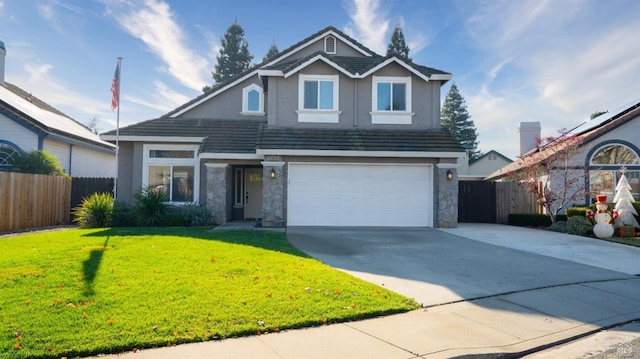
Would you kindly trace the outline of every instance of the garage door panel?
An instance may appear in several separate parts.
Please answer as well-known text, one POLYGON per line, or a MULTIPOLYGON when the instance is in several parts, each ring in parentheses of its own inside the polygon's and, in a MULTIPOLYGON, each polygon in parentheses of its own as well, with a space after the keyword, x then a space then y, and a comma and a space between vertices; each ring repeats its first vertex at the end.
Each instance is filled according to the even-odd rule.
POLYGON ((288 211, 288 224, 294 226, 432 226, 432 167, 428 165, 390 165, 368 164, 289 164, 288 211))

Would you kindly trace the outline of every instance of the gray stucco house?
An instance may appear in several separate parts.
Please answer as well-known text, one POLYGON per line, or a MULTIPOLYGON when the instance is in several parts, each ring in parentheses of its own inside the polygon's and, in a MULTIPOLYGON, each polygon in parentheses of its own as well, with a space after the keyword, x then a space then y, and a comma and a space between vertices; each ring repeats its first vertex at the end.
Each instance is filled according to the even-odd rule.
MULTIPOLYGON (((118 191, 120 199, 129 200, 134 192, 144 187, 164 189, 173 203, 202 203, 212 210, 217 223, 249 219, 261 220, 264 226, 388 226, 453 227, 457 225, 457 161, 464 156, 464 150, 440 125, 440 87, 452 78, 451 74, 417 64, 396 56, 380 56, 334 27, 327 27, 225 83, 219 84, 205 93, 159 118, 139 123, 120 129, 120 151, 118 191)), ((115 141, 115 130, 102 135, 104 140, 115 141)))

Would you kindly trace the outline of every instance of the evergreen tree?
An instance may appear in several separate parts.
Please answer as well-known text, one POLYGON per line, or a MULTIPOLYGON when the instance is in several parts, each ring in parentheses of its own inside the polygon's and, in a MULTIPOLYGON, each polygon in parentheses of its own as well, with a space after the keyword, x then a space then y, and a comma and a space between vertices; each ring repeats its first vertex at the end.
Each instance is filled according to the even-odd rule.
POLYGON ((478 133, 469 113, 464 99, 460 94, 456 85, 453 83, 450 89, 446 96, 441 112, 441 126, 449 131, 458 142, 468 151, 470 160, 474 160, 481 156, 481 152, 478 149, 478 140, 477 142, 478 133))
POLYGON ((402 29, 400 25, 396 25, 387 48, 386 56, 394 55, 398 55, 409 60, 412 60, 409 57, 409 52, 410 50, 407 44, 406 44, 402 29))
POLYGON ((263 58, 262 61, 265 61, 275 56, 279 53, 279 50, 274 40, 271 45, 267 52, 263 58))
MULTIPOLYGON (((233 23, 227 30, 221 40, 221 48, 218 56, 216 56, 216 63, 214 71, 212 74, 214 80, 214 84, 220 84, 247 70, 253 58, 248 49, 248 44, 244 37, 244 30, 238 23, 236 18, 233 23)), ((208 86, 204 86, 203 92, 211 88, 208 86)))

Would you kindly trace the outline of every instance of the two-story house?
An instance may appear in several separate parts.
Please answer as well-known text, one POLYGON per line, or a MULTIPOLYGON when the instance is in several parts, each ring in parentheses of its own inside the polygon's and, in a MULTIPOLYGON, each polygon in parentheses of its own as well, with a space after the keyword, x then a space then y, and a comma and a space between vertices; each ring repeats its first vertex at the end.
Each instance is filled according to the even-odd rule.
MULTIPOLYGON (((140 188, 162 189, 171 203, 199 202, 211 209, 218 224, 233 220, 258 219, 265 226, 389 226, 455 227, 457 223, 457 161, 464 156, 464 150, 440 125, 440 87, 452 78, 450 73, 415 64, 397 56, 380 56, 335 28, 329 26, 256 66, 157 119, 139 123, 120 129, 120 154, 118 190, 121 199, 128 199, 140 188)), ((105 140, 115 141, 115 130, 102 135, 105 140)))

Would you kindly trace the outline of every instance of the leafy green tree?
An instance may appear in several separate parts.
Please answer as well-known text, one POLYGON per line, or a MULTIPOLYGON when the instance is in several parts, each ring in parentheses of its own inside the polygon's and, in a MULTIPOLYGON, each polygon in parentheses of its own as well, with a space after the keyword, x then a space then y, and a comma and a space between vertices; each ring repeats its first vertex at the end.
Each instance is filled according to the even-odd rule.
MULTIPOLYGON (((248 69, 253 58, 248 49, 248 44, 244 37, 244 30, 238 23, 236 18, 233 23, 227 30, 221 40, 221 48, 218 56, 216 56, 216 64, 212 76, 215 84, 219 84, 223 83, 248 69)), ((206 91, 212 87, 205 86, 202 91, 206 91)))
POLYGON ((15 157, 13 164, 16 172, 38 174, 66 176, 59 162, 55 156, 49 152, 44 150, 37 150, 25 153, 21 156, 15 157))
POLYGON ((464 99, 459 92, 456 85, 453 83, 450 89, 446 96, 441 112, 441 126, 449 131, 458 142, 468 151, 470 160, 474 160, 481 156, 481 152, 478 149, 478 134, 474 123, 469 113, 464 99))
POLYGON ((265 61, 275 56, 279 53, 279 50, 275 42, 272 42, 271 46, 270 47, 265 55, 262 60, 263 61, 265 61))
POLYGON ((406 43, 404 35, 402 29, 400 25, 396 25, 390 39, 390 43, 388 44, 386 56, 394 55, 398 55, 409 60, 410 60, 409 55, 410 49, 406 43))

